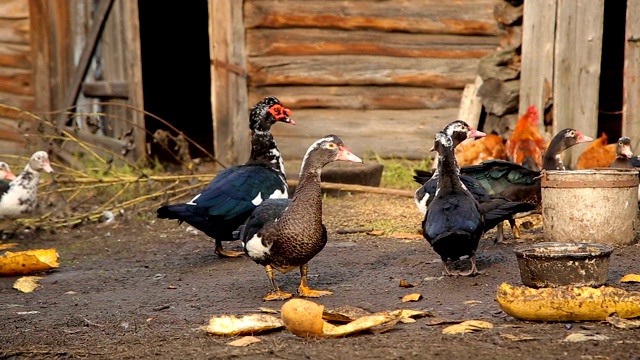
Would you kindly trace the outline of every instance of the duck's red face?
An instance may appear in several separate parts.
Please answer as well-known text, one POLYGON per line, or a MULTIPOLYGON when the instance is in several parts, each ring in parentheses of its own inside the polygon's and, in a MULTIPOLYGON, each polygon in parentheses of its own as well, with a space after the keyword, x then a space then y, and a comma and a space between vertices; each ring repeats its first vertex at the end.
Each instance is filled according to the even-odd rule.
POLYGON ((293 121, 290 117, 292 113, 290 109, 284 107, 278 104, 275 104, 269 108, 269 112, 273 115, 276 120, 288 123, 295 125, 295 121, 293 121))

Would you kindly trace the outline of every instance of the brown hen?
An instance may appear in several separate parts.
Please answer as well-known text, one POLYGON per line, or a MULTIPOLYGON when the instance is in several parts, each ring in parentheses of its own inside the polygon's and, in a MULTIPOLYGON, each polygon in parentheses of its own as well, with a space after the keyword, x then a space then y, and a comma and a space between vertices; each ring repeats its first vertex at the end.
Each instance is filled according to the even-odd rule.
POLYGON ((496 159, 503 160, 508 160, 503 138, 499 135, 495 134, 489 134, 485 137, 474 139, 468 139, 459 144, 455 149, 456 160, 461 167, 465 166, 476 165, 486 160, 496 159))
POLYGON ((546 149, 546 143, 544 138, 540 133, 537 126, 539 113, 535 106, 531 105, 523 116, 519 119, 511 136, 506 143, 506 149, 507 155, 512 162, 519 164, 532 170, 539 171, 542 166, 542 156, 546 149))
POLYGON ((608 144, 608 136, 603 132, 601 136, 592 142, 579 157, 576 168, 579 169, 589 169, 603 167, 607 167, 616 159, 616 144, 608 144))

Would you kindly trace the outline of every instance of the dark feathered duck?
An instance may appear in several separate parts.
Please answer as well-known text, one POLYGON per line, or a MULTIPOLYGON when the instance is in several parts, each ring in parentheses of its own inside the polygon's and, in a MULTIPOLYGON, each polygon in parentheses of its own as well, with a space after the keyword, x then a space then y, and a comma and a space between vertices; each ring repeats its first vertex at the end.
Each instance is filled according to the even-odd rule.
MULTIPOLYGON (((37 204, 37 187, 39 183, 41 170, 49 173, 53 172, 47 152, 43 151, 37 151, 31 157, 28 163, 20 174, 12 181, 1 195, 0 202, 0 230, 9 225, 12 220, 24 217, 31 213, 35 208, 37 204)), ((8 169, 8 173, 12 173, 8 169)))
POLYGON ((157 210, 158 218, 177 219, 179 223, 185 222, 215 239, 215 251, 220 257, 235 257, 244 253, 223 250, 222 241, 234 241, 232 234, 249 216, 254 209, 265 200, 272 198, 288 198, 288 190, 283 161, 270 129, 277 122, 296 124, 291 118, 291 111, 283 106, 276 97, 267 97, 253 107, 250 114, 249 125, 252 133, 250 158, 245 164, 229 167, 222 171, 198 194, 188 202, 163 206, 157 210))
POLYGON ((243 242, 246 254, 257 263, 264 266, 272 286, 272 290, 263 300, 281 300, 290 298, 292 294, 280 290, 275 281, 274 269, 284 273, 296 268, 300 268, 301 280, 298 290, 298 294, 305 297, 318 297, 331 294, 331 291, 313 290, 307 286, 308 262, 323 249, 327 241, 327 231, 322 222, 322 199, 320 174, 323 167, 327 164, 334 161, 362 162, 362 160, 350 152, 338 136, 329 135, 320 139, 311 145, 303 159, 299 182, 291 199, 272 199, 265 201, 255 209, 244 225, 239 228, 237 235, 243 242))
POLYGON ((424 236, 431 245, 435 252, 439 254, 444 264, 444 273, 448 275, 475 275, 479 273, 476 266, 475 253, 480 239, 483 233, 484 219, 478 203, 468 189, 464 186, 459 177, 460 171, 455 158, 452 138, 444 132, 438 132, 435 137, 434 147, 438 154, 438 165, 437 170, 439 174, 437 181, 437 190, 433 199, 427 209, 426 215, 422 223, 424 236), (449 270, 448 263, 468 257, 471 261, 471 269, 464 273, 454 273, 449 270))
POLYGON ((616 168, 633 168, 634 166, 632 165, 631 158, 633 157, 633 153, 631 147, 631 141, 629 137, 620 137, 616 145, 616 157, 609 167, 616 168))
MULTIPOLYGON (((511 219, 517 214, 534 210, 535 207, 528 203, 514 202, 502 197, 491 196, 475 178, 461 174, 460 178, 463 184, 471 193, 479 203, 481 211, 485 218, 483 232, 487 232, 503 221, 511 219)), ((414 199, 420 212, 425 215, 428 206, 436 193, 437 187, 438 172, 432 173, 416 170, 417 175, 414 176, 414 180, 423 185, 415 192, 414 199)), ((443 131, 452 138, 454 148, 463 141, 469 138, 474 138, 484 136, 484 133, 475 130, 463 121, 458 120, 448 124, 443 131)))

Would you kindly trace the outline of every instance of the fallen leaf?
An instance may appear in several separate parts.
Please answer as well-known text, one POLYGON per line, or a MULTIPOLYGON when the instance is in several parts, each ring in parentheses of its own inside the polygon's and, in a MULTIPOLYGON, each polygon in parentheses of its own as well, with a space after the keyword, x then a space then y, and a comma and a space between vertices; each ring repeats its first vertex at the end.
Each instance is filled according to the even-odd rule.
POLYGON ((518 341, 524 341, 535 340, 538 338, 525 334, 501 334, 502 337, 509 340, 518 341))
POLYGON ((620 282, 640 282, 640 275, 638 274, 627 274, 621 278, 620 282))
POLYGON ((434 325, 453 324, 458 324, 464 321, 462 320, 455 320, 437 317, 436 317, 429 319, 427 325, 434 326, 434 325))
POLYGON ((276 314, 278 313, 278 310, 273 309, 264 307, 258 307, 259 311, 263 313, 276 314))
POLYGON ((243 337, 238 339, 227 343, 227 345, 239 347, 242 347, 247 346, 254 343, 261 342, 261 340, 256 337, 252 336, 245 336, 243 337))
POLYGON ((416 321, 415 319, 411 318, 400 318, 399 321, 403 323, 415 323, 416 321))
POLYGON ((37 249, 18 252, 11 252, 7 251, 4 256, 0 256, 0 275, 6 276, 25 275, 30 273, 49 270, 59 266, 58 259, 58 252, 54 249, 37 249))
POLYGON ((200 328, 210 333, 217 335, 242 335, 253 334, 264 331, 271 330, 283 327, 284 325, 281 319, 271 315, 265 314, 251 314, 239 318, 233 315, 229 315, 215 316, 211 317, 207 326, 201 326, 200 328))
POLYGON ((367 232, 368 235, 379 236, 383 235, 384 234, 384 230, 375 230, 373 231, 367 232))
POLYGON ((415 318, 430 317, 434 317, 433 313, 429 312, 422 311, 409 309, 399 309, 401 310, 396 310, 391 313, 397 315, 401 318, 415 318))
POLYGON ((615 313, 606 318, 606 321, 615 327, 621 329, 635 329, 640 328, 640 319, 624 319, 620 318, 618 314, 615 313))
POLYGON ((22 292, 27 293, 33 292, 35 290, 40 287, 39 280, 43 278, 39 276, 24 276, 17 279, 13 285, 13 288, 22 292))
POLYGON ((357 307, 349 305, 345 305, 334 309, 328 310, 329 309, 324 309, 322 314, 322 318, 326 321, 331 321, 336 322, 347 323, 355 320, 361 317, 366 316, 371 314, 371 312, 367 310, 357 307))
POLYGON ((421 298, 422 300, 422 295, 418 293, 415 293, 406 295, 402 298, 402 302, 412 302, 419 301, 421 298))
POLYGON ((464 302, 465 305, 469 305, 473 306, 479 304, 483 303, 481 302, 483 301, 475 300, 468 300, 464 302))
POLYGON ((65 292, 65 294, 75 294, 78 292, 72 291, 69 291, 65 292))
POLYGON ((576 332, 568 335, 563 341, 568 342, 574 342, 595 341, 599 341, 608 340, 608 337, 604 335, 587 332, 583 332, 576 332))
POLYGON ((493 324, 485 321, 475 320, 467 320, 455 325, 452 325, 445 328, 442 331, 443 334, 454 334, 469 333, 485 329, 489 329, 493 328, 493 324))
POLYGON ((409 288, 414 287, 414 285, 404 280, 400 280, 400 282, 399 286, 405 288, 409 288))
POLYGON ((401 239, 424 239, 423 235, 422 234, 408 233, 394 233, 389 235, 390 238, 401 239))

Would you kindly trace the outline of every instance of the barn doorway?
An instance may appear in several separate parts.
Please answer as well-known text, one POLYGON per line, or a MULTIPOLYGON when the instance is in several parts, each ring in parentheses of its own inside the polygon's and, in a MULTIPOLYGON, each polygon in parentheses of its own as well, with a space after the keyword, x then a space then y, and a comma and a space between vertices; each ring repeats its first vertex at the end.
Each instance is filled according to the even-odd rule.
POLYGON ((622 134, 623 83, 625 47, 626 10, 627 6, 626 1, 605 1, 603 31, 599 100, 598 123, 598 137, 604 132, 608 135, 608 143, 615 143, 623 135, 629 136, 632 134, 622 134))
MULTIPOLYGON (((208 27, 208 0, 192 0, 178 3, 174 1, 162 0, 147 1, 139 0, 140 39, 141 45, 142 73, 145 110, 167 121, 209 152, 213 154, 213 128, 210 89, 211 84, 208 27)), ((167 126, 150 116, 145 116, 146 129, 153 134, 157 129, 170 130, 167 126)), ((152 150, 152 157, 156 156, 160 161, 172 161, 165 152, 152 150)), ((191 144, 189 148, 192 158, 206 156, 203 152, 191 144)), ((152 143, 152 136, 147 134, 147 143, 152 143)))

